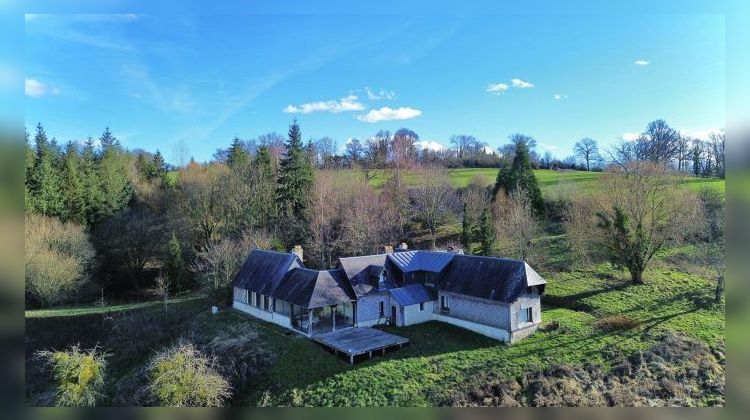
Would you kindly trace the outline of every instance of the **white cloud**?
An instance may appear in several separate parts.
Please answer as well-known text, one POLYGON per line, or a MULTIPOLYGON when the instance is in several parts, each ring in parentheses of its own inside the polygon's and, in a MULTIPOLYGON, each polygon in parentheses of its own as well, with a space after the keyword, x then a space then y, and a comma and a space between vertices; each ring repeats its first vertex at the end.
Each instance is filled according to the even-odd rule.
POLYGON ((567 94, 554 94, 553 98, 556 100, 561 100, 566 99, 568 98, 567 94))
POLYGON ((302 105, 289 105, 283 109, 283 112, 288 113, 298 113, 307 114, 315 112, 328 112, 337 113, 349 111, 360 111, 365 109, 364 105, 358 101, 358 97, 355 95, 349 95, 338 100, 319 101, 301 104, 302 105))
POLYGON ((52 88, 46 84, 36 79, 26 78, 25 81, 25 94, 30 97, 37 98, 50 94, 56 95, 60 93, 58 88, 52 88))
POLYGON ((516 88, 530 88, 534 87, 534 84, 530 82, 522 80, 522 79, 515 78, 511 80, 512 86, 516 88))
POLYGON ((387 91, 382 89, 376 92, 369 87, 365 87, 364 90, 369 100, 383 100, 381 99, 391 100, 396 98, 396 95, 394 91, 387 91))
POLYGON ((638 139, 641 135, 640 133, 631 132, 627 132, 622 135, 622 139, 626 141, 634 141, 638 139))
POLYGON ((421 141, 416 141, 415 146, 418 150, 422 150, 426 149, 432 151, 442 151, 448 149, 444 145, 436 141, 423 140, 421 141))
POLYGON ((646 66, 650 64, 650 60, 640 59, 634 62, 635 65, 642 66, 646 66))
POLYGON ((700 139, 705 140, 710 138, 711 134, 719 134, 722 130, 718 128, 707 128, 709 129, 695 130, 680 130, 680 134, 684 136, 696 139, 700 139))
POLYGON ((487 86, 486 91, 497 95, 498 95, 508 90, 509 86, 507 84, 503 83, 491 83, 487 86))
POLYGON ((558 150, 558 146, 554 145, 550 145, 545 143, 540 143, 540 147, 545 150, 547 151, 551 151, 558 150))
POLYGON ((394 109, 387 107, 381 107, 383 108, 370 110, 368 113, 357 116, 358 120, 371 123, 382 121, 399 120, 404 120, 417 117, 423 113, 420 110, 408 107, 402 107, 394 109))
POLYGON ((484 153, 489 154, 496 155, 497 153, 497 151, 490 146, 484 146, 483 149, 484 153))

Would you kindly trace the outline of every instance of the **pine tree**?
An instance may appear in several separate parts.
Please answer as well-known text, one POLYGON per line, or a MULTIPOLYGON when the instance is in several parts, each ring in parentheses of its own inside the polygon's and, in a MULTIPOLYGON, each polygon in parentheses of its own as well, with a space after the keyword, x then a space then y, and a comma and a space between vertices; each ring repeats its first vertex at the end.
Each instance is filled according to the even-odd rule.
POLYGON ((132 197, 133 191, 131 183, 128 175, 128 156, 123 150, 119 142, 112 134, 108 126, 99 140, 102 147, 98 170, 102 185, 102 199, 101 214, 104 216, 112 215, 127 205, 132 197))
POLYGON ((155 168, 154 168, 152 160, 147 159, 145 152, 141 152, 136 155, 135 165, 136 169, 142 179, 149 180, 154 179, 155 168))
POLYGON ((701 166, 701 159, 702 151, 700 145, 700 143, 696 142, 693 148, 693 172, 695 176, 700 176, 702 171, 701 166))
POLYGON ((25 212, 30 213, 34 211, 34 200, 31 191, 31 185, 35 159, 34 149, 29 145, 29 135, 27 130, 25 128, 25 171, 24 196, 25 212))
POLYGON ((307 205, 307 196, 313 185, 314 179, 313 169, 306 155, 305 150, 302 144, 300 127, 295 119, 289 128, 289 140, 287 146, 287 153, 281 163, 277 192, 277 197, 284 220, 282 224, 285 231, 285 244, 290 247, 299 244, 304 243, 308 236, 308 227, 306 211, 307 205))
POLYGON ((154 169, 154 177, 160 178, 166 175, 166 165, 162 155, 158 149, 157 149, 154 155, 152 160, 152 164, 154 169))
POLYGON ((227 164, 232 170, 241 172, 245 170, 249 164, 250 158, 248 152, 246 151, 242 142, 238 137, 235 137, 228 153, 227 158, 227 164))
POLYGON ((276 174, 269 148, 266 145, 258 148, 257 154, 253 163, 253 171, 256 178, 254 180, 254 191, 257 196, 259 219, 262 223, 264 227, 270 231, 276 229, 277 225, 277 204, 275 198, 276 174))
POLYGON ((473 236, 474 222, 471 217, 471 216, 467 210, 467 203, 464 203, 463 208, 463 216, 462 225, 461 242, 463 247, 465 251, 470 253, 470 248, 473 241, 473 236))
POLYGON ((35 144, 36 154, 30 182, 30 192, 33 198, 35 211, 48 216, 59 216, 63 209, 63 203, 61 189, 61 180, 59 175, 58 158, 58 149, 55 140, 49 141, 43 128, 40 122, 36 127, 35 144))
POLYGON ((170 241, 168 244, 168 251, 167 260, 165 265, 165 269, 169 283, 169 284, 176 293, 184 288, 185 264, 183 259, 181 246, 179 241, 173 231, 170 241))
POLYGON ((103 194, 101 182, 98 171, 98 159, 93 140, 90 136, 86 141, 81 152, 80 166, 80 170, 84 193, 85 203, 85 219, 90 226, 98 221, 101 213, 101 208, 103 201, 103 194))
POLYGON ((488 210, 486 208, 482 214, 480 222, 480 232, 479 232, 481 244, 481 249, 480 251, 481 255, 490 256, 494 254, 496 236, 494 227, 491 216, 488 210))
POLYGON ((502 166, 499 170, 493 192, 493 199, 501 190, 508 194, 519 188, 527 192, 529 199, 536 214, 541 215, 544 211, 544 204, 538 183, 534 174, 528 148, 526 141, 517 141, 515 147, 515 155, 511 164, 502 166))
POLYGON ((77 145, 70 141, 66 146, 65 154, 63 158, 62 179, 62 192, 64 209, 61 215, 63 220, 71 220, 83 225, 86 221, 86 201, 83 181, 80 169, 80 158, 78 152, 77 145))

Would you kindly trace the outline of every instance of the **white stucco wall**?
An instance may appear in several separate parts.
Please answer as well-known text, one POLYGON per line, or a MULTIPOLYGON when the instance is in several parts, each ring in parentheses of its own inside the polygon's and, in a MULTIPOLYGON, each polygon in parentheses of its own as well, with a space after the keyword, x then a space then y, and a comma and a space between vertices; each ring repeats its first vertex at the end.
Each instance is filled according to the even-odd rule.
POLYGON ((438 321, 443 322, 463 328, 486 336, 506 342, 510 342, 510 336, 508 331, 498 328, 480 324, 473 322, 464 320, 442 315, 436 313, 433 318, 438 321))
POLYGON ((404 314, 403 325, 407 325, 406 326, 429 321, 434 320, 433 301, 429 301, 424 303, 424 310, 420 311, 420 304, 409 305, 403 307, 403 316, 404 314))
POLYGON ((535 293, 526 293, 522 295, 510 305, 510 331, 515 331, 528 329, 532 325, 538 325, 541 321, 541 307, 539 294, 534 292, 535 293), (532 318, 533 322, 529 323, 519 323, 519 315, 523 308, 532 307, 532 318))
POLYGON ((233 307, 238 310, 263 320, 269 322, 288 328, 291 328, 291 321, 289 317, 276 313, 265 311, 256 307, 251 306, 236 300, 233 303, 233 307))
POLYGON ((510 330, 509 319, 509 305, 505 303, 493 301, 441 291, 439 291, 438 301, 435 304, 435 312, 442 315, 492 327, 504 330, 510 330), (447 313, 440 314, 440 299, 444 294, 448 299, 450 311, 447 313))
POLYGON ((390 299, 388 295, 384 293, 375 293, 360 297, 357 301, 357 309, 356 318, 357 326, 372 326, 386 323, 387 319, 390 315, 390 299), (381 319, 379 316, 379 303, 384 301, 384 315, 381 319))

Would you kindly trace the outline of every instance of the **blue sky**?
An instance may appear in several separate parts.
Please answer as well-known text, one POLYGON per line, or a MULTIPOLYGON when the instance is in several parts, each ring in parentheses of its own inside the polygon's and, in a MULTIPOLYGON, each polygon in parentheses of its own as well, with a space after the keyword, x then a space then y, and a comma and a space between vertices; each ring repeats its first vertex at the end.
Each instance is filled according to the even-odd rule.
POLYGON ((26 15, 25 28, 25 119, 30 132, 38 120, 61 142, 99 135, 108 125, 127 148, 160 149, 171 162, 176 142, 181 138, 198 161, 208 160, 217 147, 226 147, 234 136, 249 138, 273 131, 284 133, 293 117, 301 121, 304 139, 331 136, 342 146, 351 137, 364 139, 383 129, 413 128, 424 141, 447 145, 451 134, 473 134, 494 148, 506 142, 509 134, 520 132, 537 138, 540 154, 548 150, 562 158, 572 153, 572 145, 585 135, 597 139, 604 148, 621 138, 641 131, 649 121, 661 117, 680 130, 699 136, 725 125, 725 35, 723 15, 704 14, 619 14, 615 15, 531 14, 476 16, 249 15, 245 14, 183 17, 147 15, 26 15))

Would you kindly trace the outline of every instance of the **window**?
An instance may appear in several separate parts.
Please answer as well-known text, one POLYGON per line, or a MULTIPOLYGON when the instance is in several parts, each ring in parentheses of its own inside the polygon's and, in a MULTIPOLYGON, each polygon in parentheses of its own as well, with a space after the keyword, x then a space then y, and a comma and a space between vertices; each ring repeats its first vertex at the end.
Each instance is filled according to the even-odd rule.
POLYGON ((385 302, 381 301, 379 303, 379 317, 384 317, 384 303, 385 302))
POLYGON ((263 298, 263 309, 267 311, 269 310, 269 297, 268 295, 264 295, 263 298))
POLYGON ((444 295, 441 295, 441 310, 444 311, 449 311, 449 304, 448 297, 444 295))
POLYGON ((521 308, 520 312, 519 313, 519 324, 533 322, 533 310, 530 306, 526 308, 521 308))
POLYGON ((419 310, 422 311, 424 310, 424 302, 421 302, 419 305, 419 310))
POLYGON ((262 295, 258 293, 255 293, 255 299, 254 306, 259 307, 261 306, 261 299, 262 295))

